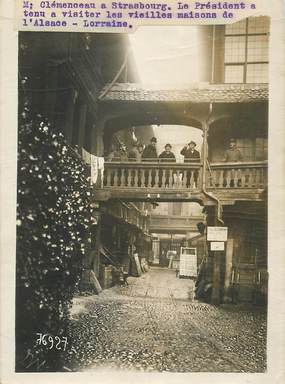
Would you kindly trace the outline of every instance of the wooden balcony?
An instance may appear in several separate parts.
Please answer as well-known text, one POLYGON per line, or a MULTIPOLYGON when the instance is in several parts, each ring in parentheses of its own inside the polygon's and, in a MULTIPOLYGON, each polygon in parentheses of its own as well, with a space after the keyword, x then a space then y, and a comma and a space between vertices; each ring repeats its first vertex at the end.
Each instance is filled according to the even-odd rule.
POLYGON ((170 231, 173 233, 185 233, 191 231, 197 231, 197 224, 203 220, 203 216, 183 216, 165 215, 161 215, 151 214, 150 219, 150 231, 158 233, 167 233, 170 231))
POLYGON ((176 163, 156 162, 123 162, 110 162, 105 163, 105 170, 104 187, 109 188, 141 188, 157 190, 174 189, 186 189, 193 190, 198 188, 200 183, 201 165, 200 163, 176 163))
MULTIPOLYGON (((103 188, 95 188, 96 197, 100 200, 107 200, 111 198, 118 198, 132 201, 139 200, 143 201, 147 199, 161 201, 169 201, 206 200, 202 188, 202 163, 171 163, 152 161, 150 162, 105 162, 104 179, 103 188)), ((262 200, 267 184, 267 162, 261 162, 224 163, 212 163, 206 172, 206 190, 214 194, 226 204, 226 200, 230 204, 237 200, 262 200)))
POLYGON ((264 192, 267 187, 267 161, 263 161, 259 162, 219 163, 212 163, 207 171, 206 184, 207 191, 213 192, 216 196, 222 200, 230 200, 234 201, 239 200, 256 200, 263 199, 264 192))
POLYGON ((267 162, 226 163, 212 163, 208 171, 207 184, 207 188, 221 189, 240 188, 253 188, 264 189, 267 184, 267 162))

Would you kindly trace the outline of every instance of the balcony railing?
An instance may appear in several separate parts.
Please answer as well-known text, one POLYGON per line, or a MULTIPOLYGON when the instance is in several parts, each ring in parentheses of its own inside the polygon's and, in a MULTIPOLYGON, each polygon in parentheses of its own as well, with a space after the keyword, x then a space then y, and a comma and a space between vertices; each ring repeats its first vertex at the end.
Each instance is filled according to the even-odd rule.
POLYGON ((267 182, 267 161, 260 162, 250 162, 228 163, 212 163, 207 171, 206 184, 208 189, 236 189, 240 188, 257 189, 262 189, 266 188, 267 182))
POLYGON ((200 163, 183 163, 147 162, 105 162, 104 181, 104 187, 111 188, 137 188, 170 189, 187 189, 191 190, 195 189, 199 189, 201 181, 201 171, 202 167, 200 163))
MULTIPOLYGON (((153 162, 105 162, 104 183, 104 187, 109 188, 130 189, 145 188, 166 190, 167 189, 192 190, 200 190, 202 178, 202 165, 199 163, 175 163, 153 162)), ((207 170, 206 179, 206 188, 211 190, 216 189, 262 189, 266 188, 267 182, 267 161, 259 162, 221 163, 212 163, 207 170)))
POLYGON ((150 217, 150 228, 157 231, 161 230, 165 230, 169 229, 179 231, 179 230, 188 231, 191 229, 197 230, 196 223, 203 221, 203 216, 186 216, 164 215, 156 215, 152 213, 150 217))

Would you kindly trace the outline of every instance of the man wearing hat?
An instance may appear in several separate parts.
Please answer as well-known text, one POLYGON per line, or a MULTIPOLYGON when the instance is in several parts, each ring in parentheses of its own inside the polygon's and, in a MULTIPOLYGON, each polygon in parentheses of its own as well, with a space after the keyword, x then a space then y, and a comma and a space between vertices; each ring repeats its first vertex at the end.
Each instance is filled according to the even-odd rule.
MULTIPOLYGON (((176 162, 176 159, 174 153, 171 151, 172 147, 169 143, 165 145, 165 149, 159 156, 159 161, 162 162, 176 162)), ((165 173, 165 184, 168 185, 169 185, 169 181, 170 171, 167 169, 165 173)), ((159 172, 159 182, 161 186, 163 172, 161 169, 159 172)))
POLYGON ((142 154, 142 160, 145 161, 157 161, 158 156, 157 153, 156 145, 157 143, 157 139, 154 137, 152 137, 150 141, 150 144, 146 146, 142 154))
MULTIPOLYGON (((157 161, 158 157, 156 146, 158 140, 154 137, 152 137, 150 141, 150 144, 146 146, 142 154, 142 161, 152 162, 153 161, 157 161)), ((145 181, 147 186, 151 183, 152 187, 155 183, 155 172, 154 170, 150 171, 146 170, 148 171, 145 171, 145 181)))
POLYGON ((159 161, 166 162, 176 162, 176 159, 174 153, 171 151, 172 147, 169 143, 165 145, 165 149, 159 156, 159 161))
POLYGON ((193 141, 189 141, 191 142, 183 148, 180 153, 184 156, 184 162, 195 162, 200 161, 200 153, 195 149, 196 145, 197 144, 193 141))
POLYGON ((243 159, 242 155, 240 151, 237 147, 236 144, 236 140, 233 138, 231 138, 229 143, 229 147, 225 152, 224 161, 229 162, 239 162, 243 160, 243 159))
MULTIPOLYGON (((199 162, 200 160, 200 153, 195 149, 196 145, 197 144, 193 141, 189 141, 191 142, 183 148, 180 153, 180 154, 184 156, 184 162, 186 163, 195 162, 199 162)), ((193 175, 194 177, 194 181, 197 188, 198 176, 198 171, 195 170, 193 175)), ((190 171, 187 171, 187 187, 191 186, 190 185, 191 173, 190 171)))
MULTIPOLYGON (((224 160, 226 162, 241 162, 243 159, 242 155, 240 151, 237 147, 236 144, 236 140, 232 137, 229 142, 229 148, 225 151, 224 160)), ((234 187, 235 185, 234 176, 232 170, 228 169, 224 174, 224 186, 226 186, 228 182, 227 180, 230 179, 230 187, 234 187)), ((239 187, 241 184, 241 179, 238 179, 237 184, 239 187)))

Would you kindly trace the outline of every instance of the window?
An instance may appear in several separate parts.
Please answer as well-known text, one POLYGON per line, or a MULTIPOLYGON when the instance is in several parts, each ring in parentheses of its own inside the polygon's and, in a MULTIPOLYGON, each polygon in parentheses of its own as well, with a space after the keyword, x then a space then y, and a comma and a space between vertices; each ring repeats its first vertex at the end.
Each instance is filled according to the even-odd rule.
POLYGON ((268 83, 268 63, 269 59, 268 55, 269 45, 269 17, 253 17, 230 25, 225 25, 225 83, 268 83))
POLYGON ((246 40, 245 36, 228 36, 225 41, 225 61, 228 63, 240 63, 245 61, 245 54, 246 40))
POLYGON ((244 65, 236 65, 232 66, 228 65, 225 68, 225 82, 228 83, 241 83, 243 82, 244 74, 244 65))
POLYGON ((247 83, 264 83, 268 82, 268 70, 267 65, 261 64, 248 64, 247 67, 247 83))

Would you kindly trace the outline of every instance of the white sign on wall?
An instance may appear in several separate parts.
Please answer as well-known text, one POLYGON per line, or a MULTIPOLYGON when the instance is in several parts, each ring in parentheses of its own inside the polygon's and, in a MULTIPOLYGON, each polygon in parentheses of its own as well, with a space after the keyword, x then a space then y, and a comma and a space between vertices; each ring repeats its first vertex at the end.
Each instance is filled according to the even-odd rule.
POLYGON ((210 250, 213 251, 224 251, 225 247, 224 244, 226 243, 222 242, 218 241, 220 242, 211 242, 210 245, 210 250))
POLYGON ((208 226, 207 229, 207 240, 210 241, 219 241, 224 242, 222 241, 227 241, 228 231, 228 227, 222 227, 208 226))

